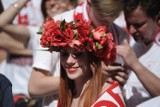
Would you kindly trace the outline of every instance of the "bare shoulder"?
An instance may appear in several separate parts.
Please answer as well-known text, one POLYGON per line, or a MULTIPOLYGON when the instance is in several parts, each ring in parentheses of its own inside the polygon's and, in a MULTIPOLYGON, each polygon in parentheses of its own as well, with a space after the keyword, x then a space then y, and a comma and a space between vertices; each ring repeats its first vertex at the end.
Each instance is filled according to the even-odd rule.
POLYGON ((105 90, 106 92, 106 88, 107 89, 112 85, 108 82, 105 82, 102 88, 102 92, 101 92, 102 94, 105 90))

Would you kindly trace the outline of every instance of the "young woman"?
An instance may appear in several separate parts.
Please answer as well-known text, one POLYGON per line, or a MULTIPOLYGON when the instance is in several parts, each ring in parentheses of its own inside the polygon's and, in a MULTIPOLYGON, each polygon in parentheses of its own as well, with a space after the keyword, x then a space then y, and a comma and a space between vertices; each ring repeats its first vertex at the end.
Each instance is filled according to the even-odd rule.
MULTIPOLYGON (((107 82, 107 78, 105 74, 102 73, 102 69, 101 62, 102 60, 107 66, 115 61, 116 56, 116 52, 115 45, 113 42, 113 38, 112 35, 105 26, 100 26, 95 29, 91 29, 90 22, 91 21, 73 21, 69 23, 68 24, 65 20, 61 21, 59 20, 55 22, 53 19, 48 19, 43 25, 43 30, 41 40, 41 46, 49 48, 49 51, 55 51, 60 52, 60 60, 61 64, 60 77, 59 103, 58 107, 88 107, 92 106, 97 99, 101 94, 103 92, 112 86, 111 82, 107 82)), ((124 103, 118 104, 122 107, 124 107, 124 103)), ((121 98, 119 94, 121 94, 122 93, 118 93, 118 97, 121 98)), ((122 98, 119 102, 123 102, 122 98)), ((113 93, 116 94, 115 90, 113 93)), ((113 94, 110 96, 113 97, 113 94)))

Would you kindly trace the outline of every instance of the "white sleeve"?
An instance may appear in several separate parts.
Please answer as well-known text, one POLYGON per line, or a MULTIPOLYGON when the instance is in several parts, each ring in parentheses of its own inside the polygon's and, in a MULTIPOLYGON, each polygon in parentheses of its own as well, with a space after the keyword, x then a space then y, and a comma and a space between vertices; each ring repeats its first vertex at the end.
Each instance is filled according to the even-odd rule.
POLYGON ((40 39, 41 35, 37 35, 37 39, 39 40, 36 40, 36 45, 34 46, 36 46, 33 51, 33 63, 32 67, 42 69, 48 71, 52 74, 59 75, 60 65, 60 57, 58 52, 49 52, 47 48, 43 48, 40 44, 40 39))
POLYGON ((42 69, 50 72, 53 72, 53 69, 57 68, 55 67, 58 62, 59 64, 59 53, 58 52, 54 52, 50 53, 49 51, 37 50, 35 50, 34 53, 33 63, 33 67, 36 68, 42 69))

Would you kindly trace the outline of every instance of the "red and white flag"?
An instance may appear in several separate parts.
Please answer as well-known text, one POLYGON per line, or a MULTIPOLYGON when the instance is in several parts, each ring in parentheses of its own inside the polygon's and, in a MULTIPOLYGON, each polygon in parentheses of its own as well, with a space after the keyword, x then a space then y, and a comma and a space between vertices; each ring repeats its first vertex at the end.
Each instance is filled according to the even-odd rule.
POLYGON ((114 81, 115 82, 112 82, 110 87, 104 92, 102 94, 95 102, 91 107, 126 107, 123 99, 122 93, 119 86, 118 82, 114 81))

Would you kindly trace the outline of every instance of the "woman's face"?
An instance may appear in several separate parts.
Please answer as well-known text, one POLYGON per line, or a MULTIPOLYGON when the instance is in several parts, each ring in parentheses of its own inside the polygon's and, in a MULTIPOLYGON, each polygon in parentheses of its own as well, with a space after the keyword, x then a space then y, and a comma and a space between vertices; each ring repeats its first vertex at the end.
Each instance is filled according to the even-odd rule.
POLYGON ((69 2, 69 0, 46 0, 45 6, 46 8, 46 12, 49 17, 52 17, 63 12, 73 8, 73 7, 69 2))
POLYGON ((91 76, 92 74, 89 63, 89 59, 88 54, 86 51, 78 51, 74 49, 67 47, 69 48, 67 48, 64 50, 62 50, 60 55, 61 63, 67 74, 70 79, 74 80, 79 78, 80 77, 82 78, 87 77, 87 78, 91 76))

